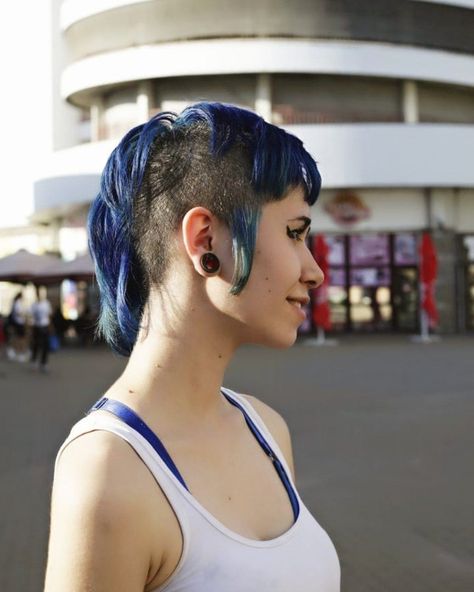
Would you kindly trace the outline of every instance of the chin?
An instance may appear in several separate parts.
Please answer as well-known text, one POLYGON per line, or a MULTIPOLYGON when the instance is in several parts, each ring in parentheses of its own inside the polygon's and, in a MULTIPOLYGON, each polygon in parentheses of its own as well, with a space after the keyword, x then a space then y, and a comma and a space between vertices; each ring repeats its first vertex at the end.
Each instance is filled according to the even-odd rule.
POLYGON ((288 330, 286 333, 282 331, 278 334, 275 332, 271 334, 266 334, 258 343, 267 347, 274 349, 288 349, 294 345, 296 341, 297 337, 297 330, 296 328, 292 331, 288 330))

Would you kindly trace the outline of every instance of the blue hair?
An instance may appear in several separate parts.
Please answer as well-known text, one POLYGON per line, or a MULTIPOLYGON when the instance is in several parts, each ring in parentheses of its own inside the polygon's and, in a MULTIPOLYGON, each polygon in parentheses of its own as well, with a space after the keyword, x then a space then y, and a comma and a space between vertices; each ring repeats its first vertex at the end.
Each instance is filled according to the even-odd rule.
MULTIPOLYGON (((321 186, 321 179, 316 163, 298 138, 267 122, 253 112, 225 104, 202 102, 190 106, 179 115, 166 112, 159 114, 128 132, 109 157, 101 178, 100 191, 90 207, 87 224, 89 248, 94 261, 101 298, 101 305, 97 333, 103 336, 115 352, 125 356, 129 355, 137 338, 140 321, 148 294, 149 282, 143 263, 143 257, 139 257, 133 228, 137 199, 146 184, 148 193, 164 194, 179 184, 182 177, 187 176, 191 151, 181 168, 178 162, 183 157, 179 149, 183 138, 196 138, 199 130, 206 130, 209 144, 206 149, 213 162, 217 163, 236 150, 243 154, 249 170, 249 188, 253 195, 235 196, 235 202, 221 205, 232 236, 232 244, 235 265, 231 293, 237 295, 246 286, 251 270, 262 203, 282 199, 290 189, 300 186, 305 189, 305 199, 311 206, 317 199, 321 186), (158 190, 148 180, 154 162, 160 159, 160 144, 172 144, 174 149, 166 162, 169 170, 161 170, 158 190)), ((175 225, 184 212, 176 210, 175 225)), ((172 200, 167 202, 170 208, 179 208, 172 200)))

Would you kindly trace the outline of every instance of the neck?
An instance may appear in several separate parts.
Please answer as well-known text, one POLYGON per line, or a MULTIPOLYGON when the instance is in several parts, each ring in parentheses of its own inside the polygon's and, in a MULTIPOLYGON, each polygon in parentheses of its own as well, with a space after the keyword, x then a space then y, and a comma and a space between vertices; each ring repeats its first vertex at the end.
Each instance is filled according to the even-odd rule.
POLYGON ((220 390, 226 369, 239 344, 238 340, 230 338, 236 331, 235 326, 224 326, 230 322, 207 306, 198 305, 195 301, 194 305, 174 304, 175 315, 169 310, 158 314, 151 306, 125 370, 114 386, 114 393, 117 387, 123 401, 132 401, 146 413, 163 416, 187 426, 203 425, 207 422, 218 421, 228 409, 220 390))

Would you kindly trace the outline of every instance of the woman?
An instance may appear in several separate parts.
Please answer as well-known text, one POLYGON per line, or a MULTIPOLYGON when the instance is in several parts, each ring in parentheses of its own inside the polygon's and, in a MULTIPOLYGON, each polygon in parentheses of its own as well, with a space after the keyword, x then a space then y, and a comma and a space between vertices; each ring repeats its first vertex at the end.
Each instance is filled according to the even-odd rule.
POLYGON ((48 372, 48 362, 50 350, 49 340, 50 334, 52 309, 51 304, 47 297, 46 288, 41 289, 40 286, 35 286, 37 299, 32 305, 30 310, 32 322, 31 354, 30 363, 33 367, 38 369, 42 372, 48 372))
POLYGON ((295 488, 290 436, 284 419, 265 403, 222 386, 225 370, 237 348, 246 342, 288 349, 295 341, 309 290, 322 284, 323 276, 306 245, 310 210, 320 191, 320 177, 315 163, 299 140, 248 111, 216 103, 200 103, 185 109, 179 117, 165 112, 129 132, 110 157, 103 174, 100 193, 93 204, 88 219, 89 241, 101 294, 101 310, 98 329, 116 352, 129 357, 125 371, 74 428, 57 454, 53 487, 49 549, 45 591, 149 592, 153 591, 212 592, 302 591, 334 592, 339 590, 340 572, 336 552, 329 538, 304 505, 295 488))
POLYGON ((10 314, 8 318, 10 331, 11 329, 11 343, 7 349, 7 356, 9 360, 24 362, 28 361, 28 347, 26 329, 26 309, 23 302, 23 292, 19 291, 14 298, 10 314))

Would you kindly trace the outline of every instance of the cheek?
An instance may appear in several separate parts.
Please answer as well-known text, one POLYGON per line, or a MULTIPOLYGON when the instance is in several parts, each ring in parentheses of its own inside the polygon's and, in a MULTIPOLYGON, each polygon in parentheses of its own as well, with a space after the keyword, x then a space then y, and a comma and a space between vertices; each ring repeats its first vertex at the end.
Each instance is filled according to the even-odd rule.
POLYGON ((269 251, 256 253, 254 264, 251 275, 252 287, 255 293, 261 298, 266 300, 275 298, 280 299, 285 298, 298 278, 297 273, 297 261, 294 251, 281 248, 269 251))

